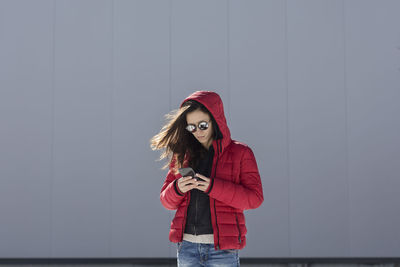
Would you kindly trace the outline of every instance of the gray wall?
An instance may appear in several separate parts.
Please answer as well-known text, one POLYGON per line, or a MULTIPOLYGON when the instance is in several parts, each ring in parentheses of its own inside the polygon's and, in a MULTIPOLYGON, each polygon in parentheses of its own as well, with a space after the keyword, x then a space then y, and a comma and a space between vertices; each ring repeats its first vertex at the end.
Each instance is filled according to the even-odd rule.
POLYGON ((247 211, 248 245, 241 253, 241 257, 400 257, 399 167, 400 157, 400 1, 396 0, 223 0, 84 0, 0 0, 0 257, 175 257, 175 245, 168 242, 168 231, 173 212, 165 210, 159 202, 159 191, 167 171, 159 169, 163 163, 154 161, 160 153, 149 150, 149 139, 161 128, 164 114, 177 107, 184 97, 199 89, 216 90, 223 99, 233 138, 248 143, 255 153, 263 181, 265 202, 259 209, 247 211))

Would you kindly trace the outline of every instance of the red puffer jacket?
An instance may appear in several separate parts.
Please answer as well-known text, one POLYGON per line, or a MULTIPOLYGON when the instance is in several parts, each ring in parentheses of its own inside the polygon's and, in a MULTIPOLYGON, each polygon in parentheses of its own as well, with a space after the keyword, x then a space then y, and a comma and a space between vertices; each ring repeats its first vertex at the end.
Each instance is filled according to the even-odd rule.
MULTIPOLYGON (((196 100, 205 106, 212 114, 218 125, 223 137, 222 139, 214 140, 212 144, 215 152, 212 168, 209 188, 204 192, 209 195, 210 201, 210 207, 214 238, 214 245, 215 249, 242 249, 246 244, 246 234, 247 232, 243 210, 250 209, 254 209, 260 206, 263 201, 263 193, 261 181, 256 161, 253 152, 247 145, 231 139, 230 132, 226 122, 222 101, 218 94, 214 92, 204 91, 197 91, 183 101, 182 104, 188 100, 196 100)), ((175 163, 171 162, 169 171, 160 193, 160 200, 164 207, 170 210, 177 210, 174 219, 172 220, 169 238, 171 242, 181 242, 183 238, 184 229, 186 222, 186 216, 190 198, 190 191, 182 195, 177 192, 175 187, 176 180, 182 177, 174 171, 175 163)))

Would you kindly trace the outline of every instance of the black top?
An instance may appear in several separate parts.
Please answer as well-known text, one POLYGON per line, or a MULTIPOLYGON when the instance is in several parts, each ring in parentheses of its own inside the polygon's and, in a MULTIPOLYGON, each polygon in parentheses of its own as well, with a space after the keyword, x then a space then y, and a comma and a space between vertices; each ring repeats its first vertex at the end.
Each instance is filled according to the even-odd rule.
MULTIPOLYGON (((209 234, 213 234, 213 230, 211 221, 210 204, 209 196, 201 190, 195 189, 190 190, 190 201, 187 212, 187 218, 185 230, 185 234, 186 233, 194 235, 209 234)), ((211 145, 204 159, 200 160, 197 166, 193 167, 196 173, 199 173, 210 178, 212 166, 214 154, 214 149, 212 145, 211 145)))

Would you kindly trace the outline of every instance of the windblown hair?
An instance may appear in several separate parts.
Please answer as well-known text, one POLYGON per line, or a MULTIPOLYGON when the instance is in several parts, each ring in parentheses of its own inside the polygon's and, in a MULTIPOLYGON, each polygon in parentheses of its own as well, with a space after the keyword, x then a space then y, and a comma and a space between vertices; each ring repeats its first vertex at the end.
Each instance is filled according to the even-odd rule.
POLYGON ((187 126, 186 116, 187 114, 196 110, 200 110, 210 116, 212 122, 213 132, 213 139, 216 139, 218 135, 218 126, 212 115, 206 107, 197 101, 189 100, 184 103, 180 109, 176 109, 165 115, 167 121, 158 134, 151 138, 150 143, 152 150, 163 150, 160 156, 159 160, 166 158, 170 159, 163 167, 162 169, 169 167, 172 161, 176 161, 174 166, 175 172, 182 167, 184 162, 186 153, 189 154, 188 160, 189 162, 189 166, 193 167, 197 166, 198 162, 203 158, 207 151, 193 135, 184 128, 187 126))

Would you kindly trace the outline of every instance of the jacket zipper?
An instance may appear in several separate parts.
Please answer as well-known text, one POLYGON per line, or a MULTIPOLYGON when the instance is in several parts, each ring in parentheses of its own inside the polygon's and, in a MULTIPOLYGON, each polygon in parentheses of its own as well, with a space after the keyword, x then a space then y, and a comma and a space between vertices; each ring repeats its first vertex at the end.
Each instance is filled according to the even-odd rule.
POLYGON ((217 250, 218 250, 220 246, 219 245, 219 229, 217 221, 217 217, 215 205, 215 199, 214 201, 214 208, 215 218, 217 230, 217 235, 218 241, 217 239, 218 243, 217 241, 217 247, 216 245, 217 250))
POLYGON ((241 243, 241 233, 238 219, 237 214, 238 213, 235 213, 237 225, 238 230, 239 234, 238 239, 240 245, 241 243))
MULTIPOLYGON (((218 250, 220 248, 219 239, 219 229, 217 219, 217 215, 216 210, 215 199, 214 201, 214 209, 215 219, 217 230, 217 244, 216 249, 218 250)), ((216 172, 219 156, 219 151, 218 140, 217 142, 217 155, 216 164, 215 166, 213 179, 215 178, 216 172)))

